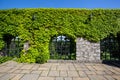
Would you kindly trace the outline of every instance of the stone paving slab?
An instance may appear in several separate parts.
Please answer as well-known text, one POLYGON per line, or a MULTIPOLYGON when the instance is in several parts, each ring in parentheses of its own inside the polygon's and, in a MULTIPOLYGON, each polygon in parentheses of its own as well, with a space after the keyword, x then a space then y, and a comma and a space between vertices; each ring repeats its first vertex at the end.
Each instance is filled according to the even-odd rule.
POLYGON ((110 75, 104 75, 104 77, 108 80, 116 80, 110 75))
POLYGON ((14 77, 16 75, 14 74, 6 74, 2 76, 1 75, 0 80, 8 80, 14 77))
POLYGON ((31 73, 36 74, 41 74, 42 72, 43 71, 35 70, 33 71, 31 71, 31 73))
POLYGON ((86 75, 84 71, 78 71, 80 77, 82 78, 87 77, 87 73, 86 75))
POLYGON ((42 71, 41 76, 46 77, 48 76, 49 71, 42 71))
POLYGON ((25 74, 17 74, 12 78, 10 79, 12 80, 20 80, 23 76, 25 74))
POLYGON ((24 65, 19 69, 28 69, 28 70, 32 68, 33 67, 32 63, 30 66, 30 64, 26 64, 24 65))
POLYGON ((37 80, 39 76, 39 74, 26 74, 19 80, 37 80))
POLYGON ((63 79, 65 80, 72 80, 72 77, 67 77, 65 78, 63 79))
POLYGON ((85 78, 75 77, 77 78, 73 78, 73 80, 89 80, 89 78, 85 78))
POLYGON ((68 75, 67 71, 60 71, 60 77, 67 77, 68 75))
POLYGON ((41 66, 39 64, 35 64, 31 69, 32 70, 39 70, 37 69, 41 66))
POLYGON ((55 80, 55 78, 53 77, 39 77, 38 80, 55 80))
POLYGON ((71 77, 79 77, 78 73, 75 69, 74 71, 68 71, 68 76, 71 77))
POLYGON ((89 79, 92 80, 107 80, 104 76, 100 75, 88 75, 89 79))
POLYGON ((54 80, 64 80, 64 78, 62 77, 56 77, 56 79, 54 80))
POLYGON ((51 77, 59 77, 59 71, 53 70, 55 71, 49 71, 49 72, 48 76, 51 77))
POLYGON ((50 63, 40 64, 36 64, 18 63, 13 61, 10 61, 6 62, 2 64, 0 64, 0 80, 120 80, 120 67, 118 67, 110 65, 99 63, 82 63, 66 62, 58 62, 50 63))

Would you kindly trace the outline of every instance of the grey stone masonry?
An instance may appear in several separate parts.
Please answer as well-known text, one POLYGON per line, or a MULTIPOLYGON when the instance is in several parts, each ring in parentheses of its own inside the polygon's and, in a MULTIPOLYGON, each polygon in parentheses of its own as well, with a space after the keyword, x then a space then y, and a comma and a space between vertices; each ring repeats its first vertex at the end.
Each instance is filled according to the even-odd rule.
POLYGON ((83 62, 100 62, 101 61, 100 58, 100 43, 94 43, 86 40, 82 38, 77 38, 76 41, 76 60, 83 62))

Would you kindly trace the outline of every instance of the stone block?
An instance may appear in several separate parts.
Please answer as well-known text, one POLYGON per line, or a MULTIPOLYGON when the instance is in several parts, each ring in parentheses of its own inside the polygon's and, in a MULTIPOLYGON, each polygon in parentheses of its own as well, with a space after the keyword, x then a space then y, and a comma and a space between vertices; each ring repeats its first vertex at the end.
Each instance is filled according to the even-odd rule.
POLYGON ((84 38, 77 38, 76 41, 76 49, 77 47, 76 52, 76 59, 82 61, 87 62, 87 61, 91 62, 95 60, 96 61, 100 60, 100 43, 99 42, 97 43, 93 43, 83 39, 84 38))

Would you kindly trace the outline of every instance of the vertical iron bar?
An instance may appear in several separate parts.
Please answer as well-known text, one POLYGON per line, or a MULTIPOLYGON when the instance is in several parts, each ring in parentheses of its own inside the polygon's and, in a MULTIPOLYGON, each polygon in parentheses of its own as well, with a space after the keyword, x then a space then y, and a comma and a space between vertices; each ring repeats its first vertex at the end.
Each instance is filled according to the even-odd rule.
POLYGON ((20 49, 19 42, 19 36, 18 38, 18 45, 17 50, 18 48, 17 58, 19 55, 19 49, 20 51, 19 47, 20 49))
POLYGON ((53 57, 57 56, 58 59, 58 43, 57 39, 58 40, 56 35, 56 47, 55 56, 53 57))
MULTIPOLYGON (((106 58, 107 50, 104 52, 105 58, 106 61, 107 59, 106 58)), ((104 45, 106 50, 107 48, 108 50, 108 47, 105 47, 109 45, 106 45, 108 44, 104 45)), ((106 41, 106 40, 105 39, 105 41, 106 41)), ((107 43, 108 43, 108 42, 107 41, 107 43)))
POLYGON ((62 35, 59 37, 61 38, 60 43, 60 50, 61 50, 60 54, 60 58, 62 58, 63 54, 62 56, 62 35))
POLYGON ((14 47, 12 52, 15 52, 12 54, 16 55, 17 54, 16 51, 17 46, 16 45, 16 40, 15 42, 16 37, 14 38, 13 39, 13 43, 14 47))
POLYGON ((111 50, 111 37, 109 35, 109 55, 108 53, 109 57, 108 55, 108 60, 110 60, 111 50))
MULTIPOLYGON (((65 59, 69 58, 68 57, 68 53, 66 52, 68 52, 67 49, 68 49, 67 44, 67 39, 66 39, 65 39, 64 43, 64 47, 65 59)), ((65 37, 66 38, 66 35, 65 37)))
POLYGON ((100 44, 101 48, 101 52, 100 56, 101 60, 105 59, 102 57, 104 57, 103 55, 103 51, 102 47, 103 49, 102 41, 101 39, 100 44))
POLYGON ((120 43, 118 41, 118 57, 119 55, 118 59, 120 62, 120 43))
MULTIPOLYGON (((64 43, 64 51, 65 59, 69 58, 68 57, 68 48, 67 41, 65 38, 64 43)), ((66 36, 64 37, 66 38, 66 36)))
POLYGON ((8 53, 7 48, 7 43, 5 43, 5 56, 8 56, 8 54, 7 51, 8 53))
POLYGON ((109 39, 109 52, 110 52, 109 56, 109 60, 111 60, 112 48, 111 44, 112 45, 111 43, 111 39, 112 39, 110 34, 109 39))
POLYGON ((54 58, 54 60, 57 54, 57 37, 55 35, 55 51, 53 55, 54 58))
POLYGON ((73 43, 71 38, 70 40, 70 59, 72 59, 72 55, 73 49, 72 51, 73 45, 72 47, 73 43))
POLYGON ((112 53, 114 57, 115 57, 115 60, 117 60, 116 53, 117 55, 117 50, 116 52, 115 47, 118 47, 115 45, 116 41, 114 37, 113 42, 114 46, 113 47, 113 52, 115 53, 112 53), (114 56, 114 55, 115 55, 116 56, 114 56))

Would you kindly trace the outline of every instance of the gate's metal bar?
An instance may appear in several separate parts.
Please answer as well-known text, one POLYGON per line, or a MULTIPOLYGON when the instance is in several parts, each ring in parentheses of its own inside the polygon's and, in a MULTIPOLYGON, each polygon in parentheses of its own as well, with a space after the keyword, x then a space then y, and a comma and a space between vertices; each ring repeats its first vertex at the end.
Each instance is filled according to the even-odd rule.
MULTIPOLYGON (((71 50, 72 46, 72 41, 68 38, 66 36, 60 35, 61 36, 54 37, 52 41, 51 39, 51 43, 55 43, 53 44, 55 48, 55 50, 54 50, 51 48, 49 48, 51 53, 49 54, 51 54, 51 58, 56 59, 71 59, 71 54, 72 50, 71 52, 72 48, 71 50), (57 38, 58 38, 58 39, 57 40, 57 38)), ((49 46, 52 47, 52 45, 49 46)))

